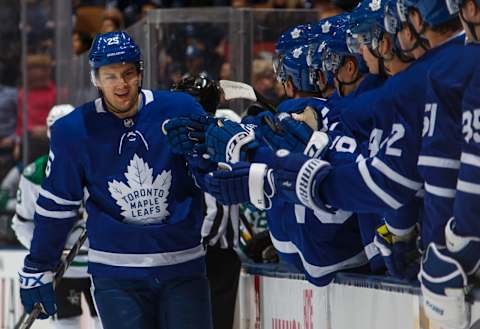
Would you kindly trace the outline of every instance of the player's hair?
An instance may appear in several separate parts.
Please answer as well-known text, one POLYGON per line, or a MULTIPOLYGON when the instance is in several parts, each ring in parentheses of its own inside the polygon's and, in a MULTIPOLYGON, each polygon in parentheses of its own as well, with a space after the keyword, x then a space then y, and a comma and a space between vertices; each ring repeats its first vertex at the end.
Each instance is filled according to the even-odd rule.
POLYGON ((455 17, 450 20, 437 26, 431 28, 432 31, 438 33, 443 34, 451 32, 455 32, 460 30, 462 29, 462 25, 459 17, 455 17))

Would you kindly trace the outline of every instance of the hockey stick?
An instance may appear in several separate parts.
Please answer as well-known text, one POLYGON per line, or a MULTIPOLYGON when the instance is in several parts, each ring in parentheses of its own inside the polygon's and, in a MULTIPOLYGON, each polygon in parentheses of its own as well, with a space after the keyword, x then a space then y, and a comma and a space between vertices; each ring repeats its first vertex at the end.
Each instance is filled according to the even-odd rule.
POLYGON ((276 115, 277 111, 276 108, 264 97, 257 91, 251 86, 246 83, 228 80, 220 80, 219 83, 222 90, 224 94, 225 100, 240 99, 246 99, 254 102, 258 102, 263 105, 271 112, 276 115))
MULTIPOLYGON (((84 229, 76 242, 72 247, 67 255, 60 265, 58 269, 55 274, 53 285, 54 289, 62 279, 65 272, 69 267, 73 261, 74 258, 76 257, 87 238, 87 233, 84 229)), ((36 303, 30 315, 24 312, 18 321, 14 328, 15 329, 29 329, 37 318, 43 311, 43 305, 36 303)))

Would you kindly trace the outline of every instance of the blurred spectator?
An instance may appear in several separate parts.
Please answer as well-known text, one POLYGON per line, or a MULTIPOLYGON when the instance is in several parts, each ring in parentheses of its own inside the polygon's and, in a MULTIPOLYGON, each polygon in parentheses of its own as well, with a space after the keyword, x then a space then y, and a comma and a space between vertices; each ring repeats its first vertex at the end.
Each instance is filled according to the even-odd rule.
POLYGON ((76 30, 72 33, 72 45, 73 51, 75 55, 79 55, 89 50, 93 41, 91 35, 87 32, 76 30))
MULTIPOLYGON (((56 88, 52 79, 52 62, 50 56, 43 54, 32 54, 27 56, 27 82, 28 86, 27 121, 29 155, 27 161, 30 162, 39 156, 48 152, 48 145, 47 130, 45 122, 49 111, 56 101, 56 88)), ((18 94, 18 116, 16 133, 20 140, 23 136, 23 122, 22 111, 24 95, 22 87, 18 94)), ((20 145, 17 145, 16 155, 20 156, 20 145)))
POLYGON ((231 80, 231 69, 230 62, 225 62, 223 63, 222 63, 219 76, 219 80, 231 80))
POLYGON ((104 11, 104 12, 100 33, 103 33, 117 31, 123 28, 123 16, 121 12, 117 9, 116 8, 112 8, 110 9, 104 11))
POLYGON ((9 169, 14 166, 15 162, 13 157, 13 153, 15 141, 15 131, 17 116, 17 93, 15 88, 0 85, 0 181, 4 178, 9 169))
POLYGON ((205 70, 204 54, 204 50, 199 47, 199 46, 195 44, 191 44, 186 47, 185 53, 185 64, 187 72, 186 73, 193 76, 198 75, 205 70))
POLYGON ((262 3, 254 5, 254 7, 259 8, 265 8, 284 9, 294 9, 305 8, 304 1, 305 0, 269 0, 269 1, 262 3))
POLYGON ((272 66, 271 61, 263 59, 254 59, 252 66, 252 87, 260 93, 266 98, 272 102, 276 101, 278 97, 275 91, 275 87, 276 81, 272 66))
POLYGON ((231 6, 235 8, 244 8, 249 6, 250 4, 248 0, 232 0, 231 2, 231 6))
POLYGON ((358 0, 314 0, 314 9, 318 10, 319 18, 320 19, 331 17, 342 13, 346 11, 352 11, 360 1, 358 0))

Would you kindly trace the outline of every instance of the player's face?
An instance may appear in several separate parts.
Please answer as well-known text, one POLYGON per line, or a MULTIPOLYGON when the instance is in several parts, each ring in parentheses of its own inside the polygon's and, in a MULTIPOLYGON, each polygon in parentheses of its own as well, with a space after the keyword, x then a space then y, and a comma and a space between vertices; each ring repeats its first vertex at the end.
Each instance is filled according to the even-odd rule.
POLYGON ((472 22, 476 26, 472 27, 477 30, 477 36, 480 35, 478 26, 477 25, 480 21, 480 13, 474 1, 468 1, 460 8, 461 12, 460 19, 463 27, 466 33, 467 42, 475 41, 475 37, 472 32, 471 28, 467 22, 472 22))
POLYGON ((138 92, 141 77, 137 70, 136 66, 132 63, 126 63, 124 64, 113 64, 100 67, 98 74, 97 83, 103 94, 109 110, 115 114, 120 115, 134 114, 135 112, 139 97, 138 92))
POLYGON ((379 74, 379 63, 378 59, 374 56, 367 46, 363 45, 361 45, 361 54, 367 65, 371 74, 379 74))

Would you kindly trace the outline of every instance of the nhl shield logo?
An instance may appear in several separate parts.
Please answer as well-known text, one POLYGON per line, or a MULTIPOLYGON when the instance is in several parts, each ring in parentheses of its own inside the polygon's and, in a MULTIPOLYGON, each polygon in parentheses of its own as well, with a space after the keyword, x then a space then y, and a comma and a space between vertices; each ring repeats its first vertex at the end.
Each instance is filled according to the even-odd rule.
POLYGON ((108 182, 108 189, 113 199, 115 199, 117 205, 121 207, 121 214, 124 218, 124 222, 141 225, 146 224, 163 223, 169 214, 167 209, 168 205, 167 200, 172 180, 171 171, 164 171, 154 179, 153 175, 153 171, 144 160, 135 154, 127 168, 127 172, 124 174, 127 179, 127 185, 123 182, 115 180, 108 182))

